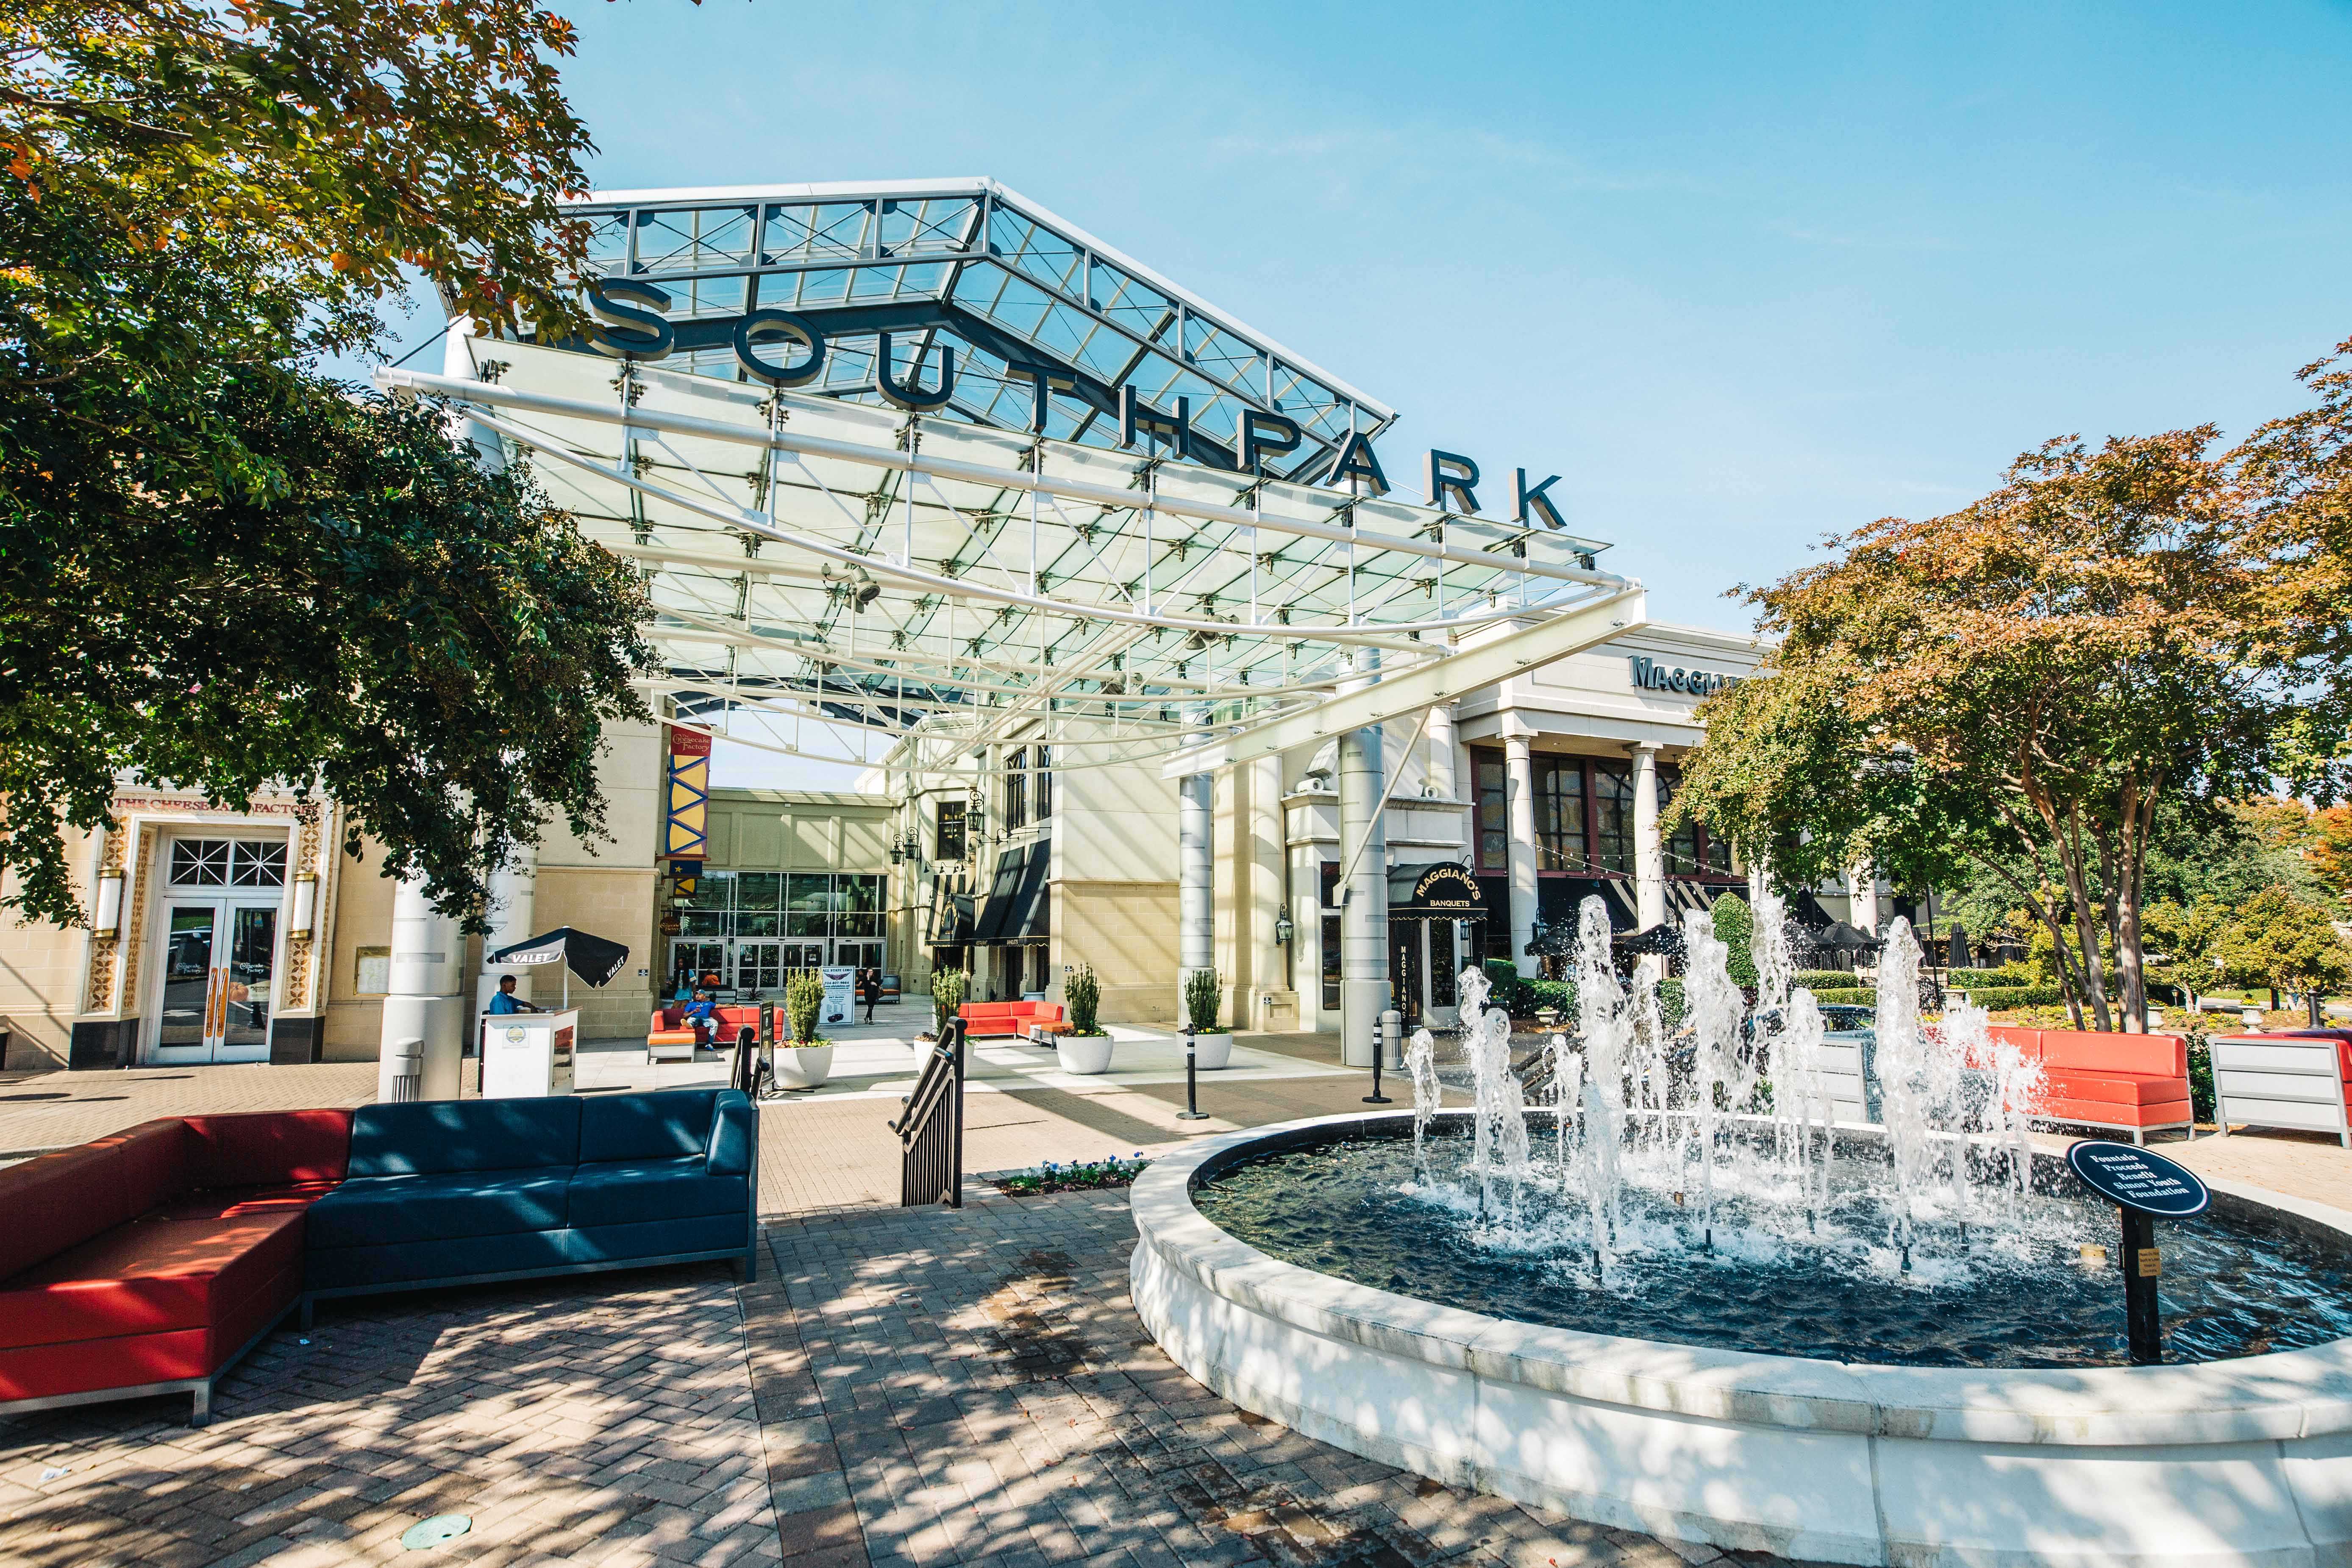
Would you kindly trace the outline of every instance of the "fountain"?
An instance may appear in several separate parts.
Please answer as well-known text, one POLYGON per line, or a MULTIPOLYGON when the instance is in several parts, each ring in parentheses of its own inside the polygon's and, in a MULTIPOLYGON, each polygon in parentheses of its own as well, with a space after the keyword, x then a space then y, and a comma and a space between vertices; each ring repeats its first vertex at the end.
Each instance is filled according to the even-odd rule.
POLYGON ((1406 1054, 1416 1093, 1412 1115, 1339 1117, 1210 1139, 1155 1165, 1135 1189, 1134 1301, 1178 1363, 1234 1402, 1358 1453, 1611 1525, 1822 1561, 2346 1562, 2352 1532, 2352 1215, 2218 1184, 2214 1213, 2165 1240, 2169 1366, 2124 1368, 2120 1280, 2090 1261, 2115 1226, 2027 1138, 2039 1070, 1965 1005, 1922 1016, 1916 939, 1896 921, 1881 958, 1875 1036, 1882 1124, 1834 1120, 1831 1045, 1813 995, 1793 984, 1780 901, 1759 882, 1754 1005, 1733 982, 1709 914, 1685 916, 1683 1016, 1669 1022, 1647 970, 1620 982, 1599 900, 1580 910, 1576 1030, 1545 1041, 1542 1098, 1529 1105, 1511 1065, 1509 1027, 1475 968, 1460 978, 1468 1109, 1441 1109, 1435 1037, 1417 1030, 1406 1054))

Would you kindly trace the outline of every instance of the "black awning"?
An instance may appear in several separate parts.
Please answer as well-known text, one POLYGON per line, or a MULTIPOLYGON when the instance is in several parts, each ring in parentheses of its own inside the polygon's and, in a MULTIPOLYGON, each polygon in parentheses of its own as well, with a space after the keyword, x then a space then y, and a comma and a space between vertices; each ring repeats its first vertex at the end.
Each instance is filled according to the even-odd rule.
POLYGON ((1001 942, 1007 921, 1011 917, 1027 858, 1028 849, 1026 846, 1000 852, 991 886, 974 927, 971 940, 978 944, 1001 942))
POLYGON ((974 900, 971 894, 950 891, 944 880, 938 885, 928 942, 934 945, 960 945, 971 942, 974 924, 974 900))
POLYGON ((1049 840, 1040 839, 1028 847, 1028 853, 1012 910, 1007 919, 1003 940, 1009 942, 1045 942, 1050 936, 1050 900, 1047 884, 1051 858, 1049 840))
POLYGON ((970 940, 982 944, 1014 943, 1046 940, 1050 920, 1045 883, 1050 867, 1050 841, 1043 839, 1000 853, 990 890, 970 940))
POLYGON ((1483 917, 1486 907, 1478 879, 1466 868, 1453 861, 1391 866, 1387 872, 1388 911, 1391 917, 1469 919, 1483 917))

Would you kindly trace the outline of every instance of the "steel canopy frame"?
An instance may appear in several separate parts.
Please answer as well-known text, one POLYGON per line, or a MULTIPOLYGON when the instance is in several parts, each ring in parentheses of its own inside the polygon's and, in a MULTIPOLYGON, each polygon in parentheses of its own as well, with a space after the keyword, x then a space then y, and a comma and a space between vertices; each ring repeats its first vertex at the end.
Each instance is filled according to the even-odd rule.
MULTIPOLYGON (((646 684, 680 721, 726 735, 733 713, 835 736, 894 742, 893 769, 970 773, 993 743, 1055 745, 1056 767, 1166 763, 1195 746, 1205 724, 1232 738, 1324 710, 1357 649, 1381 650, 1385 692, 1417 671, 1485 668, 1495 647, 1583 647, 1594 606, 1624 606, 1629 584, 1590 567, 1592 541, 1169 460, 1149 449, 1117 450, 614 362, 567 349, 475 339, 464 345, 483 381, 384 369, 377 384, 398 395, 445 398, 482 439, 496 439, 592 537, 637 563, 656 609, 648 632, 664 666, 646 684)), ((1484 682, 1453 676, 1443 682, 1456 694, 1484 682)))

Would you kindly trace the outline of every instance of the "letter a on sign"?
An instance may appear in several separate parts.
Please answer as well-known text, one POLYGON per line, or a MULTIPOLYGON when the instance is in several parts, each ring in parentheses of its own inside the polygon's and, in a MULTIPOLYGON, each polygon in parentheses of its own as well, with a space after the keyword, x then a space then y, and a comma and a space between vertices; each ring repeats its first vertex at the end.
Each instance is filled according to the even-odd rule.
POLYGON ((1385 495, 1390 488, 1371 447, 1370 435, 1361 431, 1349 435, 1322 481, 1327 488, 1344 488, 1352 480, 1365 481, 1373 496, 1385 495))

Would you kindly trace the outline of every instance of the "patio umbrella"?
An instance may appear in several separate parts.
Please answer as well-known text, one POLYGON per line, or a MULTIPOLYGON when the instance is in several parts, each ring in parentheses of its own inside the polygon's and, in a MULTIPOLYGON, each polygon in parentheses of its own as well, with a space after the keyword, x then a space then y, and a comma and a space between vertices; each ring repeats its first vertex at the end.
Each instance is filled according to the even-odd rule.
POLYGON ((1833 921, 1811 936, 1808 945, 1818 952, 1864 952, 1876 951, 1882 944, 1880 941, 1843 921, 1833 921))
POLYGON ((1970 955, 1967 933, 1964 927, 1956 923, 1951 929, 1948 952, 1948 966, 1954 969, 1970 968, 1970 955))
POLYGON ((602 987, 621 972, 629 952, 626 945, 566 926, 558 928, 486 955, 483 967, 526 966, 561 963, 565 966, 564 1005, 568 1007, 568 978, 574 973, 591 987, 602 987))
POLYGON ((1612 951, 1619 954, 1679 956, 1684 952, 1684 938, 1682 931, 1671 922, 1662 922, 1641 931, 1612 939, 1612 951))

